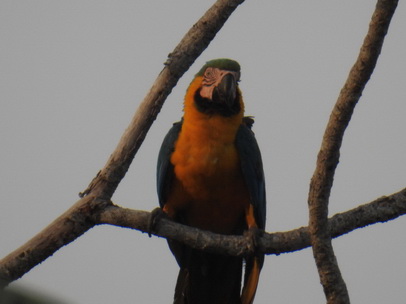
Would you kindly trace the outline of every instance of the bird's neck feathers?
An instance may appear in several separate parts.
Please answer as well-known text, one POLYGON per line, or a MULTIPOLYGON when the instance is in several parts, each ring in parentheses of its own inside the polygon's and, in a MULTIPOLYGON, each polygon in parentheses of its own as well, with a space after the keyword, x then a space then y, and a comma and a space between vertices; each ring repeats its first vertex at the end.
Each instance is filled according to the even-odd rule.
POLYGON ((187 132, 190 131, 195 134, 199 134, 199 139, 207 138, 211 138, 215 137, 226 142, 234 142, 235 136, 240 125, 241 125, 244 114, 244 105, 240 90, 238 96, 241 110, 237 114, 230 116, 225 116, 216 113, 212 114, 202 113, 197 107, 195 103, 195 95, 201 86, 202 80, 202 76, 197 76, 190 85, 186 93, 184 104, 183 130, 187 132))

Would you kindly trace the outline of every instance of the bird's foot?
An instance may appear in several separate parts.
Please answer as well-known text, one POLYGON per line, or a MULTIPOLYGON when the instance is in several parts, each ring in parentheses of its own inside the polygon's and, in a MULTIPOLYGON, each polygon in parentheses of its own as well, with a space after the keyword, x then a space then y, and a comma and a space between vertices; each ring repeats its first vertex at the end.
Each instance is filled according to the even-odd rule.
POLYGON ((147 229, 149 238, 150 237, 151 237, 153 232, 154 232, 157 225, 162 218, 169 218, 165 212, 159 206, 151 211, 148 223, 148 227, 147 229))
POLYGON ((256 254, 258 252, 259 246, 259 240, 263 235, 264 231, 263 230, 256 227, 251 227, 247 230, 245 230, 243 235, 247 241, 249 249, 252 254, 256 254))

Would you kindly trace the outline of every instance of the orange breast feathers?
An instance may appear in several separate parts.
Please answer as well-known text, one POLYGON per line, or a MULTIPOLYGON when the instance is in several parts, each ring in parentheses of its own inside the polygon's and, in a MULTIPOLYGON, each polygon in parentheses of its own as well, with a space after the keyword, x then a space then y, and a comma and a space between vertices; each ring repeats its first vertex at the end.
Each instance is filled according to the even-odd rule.
POLYGON ((201 84, 202 77, 197 77, 190 86, 185 98, 183 125, 170 160, 174 167, 175 179, 172 189, 164 208, 167 213, 172 216, 178 212, 183 212, 184 217, 189 225, 219 233, 231 233, 242 225, 244 215, 249 207, 249 194, 245 184, 241 169, 239 156, 234 143, 238 128, 242 122, 243 112, 243 103, 240 99, 241 109, 239 114, 228 117, 217 115, 210 115, 199 112, 194 104, 194 94, 201 84))

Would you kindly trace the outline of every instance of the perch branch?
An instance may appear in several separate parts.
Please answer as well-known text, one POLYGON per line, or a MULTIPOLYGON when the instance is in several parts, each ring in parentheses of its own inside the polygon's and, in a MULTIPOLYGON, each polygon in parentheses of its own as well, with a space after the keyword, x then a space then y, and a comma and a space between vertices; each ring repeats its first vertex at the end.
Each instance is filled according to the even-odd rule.
MULTIPOLYGON (((16 250, 0 261, 0 276, 4 282, 11 282, 31 269, 29 256, 50 256, 60 248, 58 246, 48 247, 48 243, 43 240, 52 239, 53 245, 71 241, 95 225, 102 224, 107 224, 134 229, 147 233, 149 224, 150 212, 123 208, 104 201, 94 201, 90 195, 85 209, 83 204, 76 204, 49 226, 54 229, 47 229, 40 233, 22 248, 16 250)), ((334 238, 348 233, 356 229, 362 228, 380 222, 385 222, 406 214, 406 188, 389 196, 384 196, 366 204, 361 205, 351 210, 337 214, 329 219, 329 235, 334 238)), ((161 237, 177 240, 197 249, 203 250, 226 255, 242 256, 251 253, 250 241, 242 236, 225 236, 182 225, 162 218, 157 224, 154 234, 161 237)), ((310 246, 309 227, 301 227, 287 232, 265 233, 259 240, 258 249, 267 254, 281 254, 301 250, 310 246)))
MULTIPOLYGON (((334 238, 348 233, 356 229, 362 228, 376 223, 389 221, 395 219, 400 216, 406 214, 406 188, 389 196, 383 196, 369 203, 361 205, 355 208, 345 212, 336 214, 328 220, 329 228, 329 235, 334 238)), ((186 244, 194 248, 220 254, 238 256, 243 256, 251 253, 250 241, 242 236, 229 236, 217 234, 195 228, 182 225, 166 219, 161 219, 156 226, 156 230, 152 233, 158 236, 175 240, 186 244)), ((310 246, 310 239, 308 227, 302 227, 285 232, 265 233, 259 240, 257 249, 266 254, 278 254, 291 252, 301 250, 310 246)), ((100 224, 108 224, 122 227, 136 229, 148 234, 149 212, 122 208, 114 205, 111 205, 99 213, 99 217, 96 221, 100 224)))
POLYGON ((339 161, 339 152, 345 130, 351 118, 354 109, 361 96, 363 90, 373 71, 382 48, 384 38, 397 5, 398 0, 378 0, 376 7, 369 26, 369 30, 362 46, 357 60, 352 68, 331 114, 323 139, 317 161, 317 165, 311 181, 308 201, 309 205, 309 229, 313 252, 320 278, 328 303, 349 303, 348 291, 340 272, 331 242, 331 236, 329 232, 328 209, 329 198, 336 167, 339 161))
POLYGON ((80 200, 56 219, 42 231, 26 243, 0 260, 0 288, 19 278, 40 263, 52 255, 63 246, 73 241, 95 225, 96 222, 93 219, 93 214, 97 214, 101 210, 106 207, 108 203, 95 199, 92 195, 80 200))
MULTIPOLYGON (((89 229, 98 224, 106 224, 135 229, 147 233, 150 216, 150 212, 123 208, 115 205, 108 201, 98 201, 91 196, 86 196, 87 204, 78 203, 73 206, 52 224, 26 244, 8 255, 0 261, 0 287, 10 283, 29 271, 33 266, 33 262, 39 263, 56 252, 59 248, 75 239, 89 229)), ((329 234, 335 238, 360 228, 380 222, 385 222, 406 214, 406 188, 389 196, 385 196, 345 212, 334 215, 329 221, 329 234)), ((251 253, 250 241, 241 236, 230 236, 220 235, 179 224, 162 218, 157 224, 154 234, 161 237, 177 240, 197 249, 228 255, 242 256, 251 253)), ((258 240, 258 249, 267 254, 281 254, 301 250, 310 246, 310 239, 308 227, 302 227, 286 232, 266 233, 258 240)))

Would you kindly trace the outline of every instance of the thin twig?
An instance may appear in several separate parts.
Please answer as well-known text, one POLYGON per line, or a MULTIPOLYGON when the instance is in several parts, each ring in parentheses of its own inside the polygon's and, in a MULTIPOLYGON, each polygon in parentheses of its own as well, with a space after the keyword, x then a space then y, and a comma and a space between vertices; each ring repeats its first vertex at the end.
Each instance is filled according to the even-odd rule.
POLYGON ((317 162, 317 166, 311 181, 308 201, 309 205, 309 227, 314 256, 326 297, 328 303, 350 303, 348 292, 336 260, 331 242, 331 237, 329 232, 328 211, 328 205, 330 193, 333 183, 335 170, 339 160, 339 152, 345 130, 351 118, 354 109, 361 96, 362 92, 374 69, 378 58, 392 17, 397 5, 398 0, 379 0, 371 20, 368 33, 361 48, 359 56, 353 67, 333 109, 323 139, 317 162))

